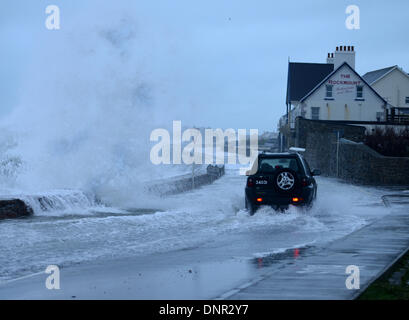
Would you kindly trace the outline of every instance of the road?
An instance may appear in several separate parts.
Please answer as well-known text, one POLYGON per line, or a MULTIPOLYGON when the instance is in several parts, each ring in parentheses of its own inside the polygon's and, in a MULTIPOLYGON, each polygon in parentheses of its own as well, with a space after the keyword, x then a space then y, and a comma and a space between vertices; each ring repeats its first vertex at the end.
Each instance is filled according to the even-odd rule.
POLYGON ((98 208, 86 209, 76 212, 49 212, 36 215, 29 219, 4 221, 0 223, 0 299, 95 299, 199 299, 222 298, 233 288, 251 284, 266 275, 270 275, 284 269, 295 260, 315 252, 389 214, 390 210, 382 205, 381 196, 386 192, 382 189, 345 184, 329 178, 318 177, 318 200, 309 212, 291 207, 287 213, 278 213, 270 208, 262 208, 252 217, 245 212, 243 200, 245 177, 239 175, 237 167, 228 167, 224 176, 213 184, 190 192, 161 199, 152 198, 151 204, 127 209, 98 208), (61 269, 61 290, 46 290, 45 283, 47 276, 44 271, 48 265, 58 265, 61 269))

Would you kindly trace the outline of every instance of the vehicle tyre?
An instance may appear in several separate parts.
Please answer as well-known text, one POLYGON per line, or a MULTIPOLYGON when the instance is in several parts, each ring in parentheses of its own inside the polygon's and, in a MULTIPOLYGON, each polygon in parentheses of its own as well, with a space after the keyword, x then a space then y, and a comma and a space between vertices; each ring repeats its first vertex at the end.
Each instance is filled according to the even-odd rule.
POLYGON ((258 208, 258 207, 254 205, 250 205, 249 212, 250 216, 253 216, 256 212, 258 208))
POLYGON ((298 184, 298 179, 297 174, 294 170, 288 169, 281 169, 277 171, 277 172, 274 176, 274 184, 277 191, 281 193, 291 193, 295 189, 298 184))
POLYGON ((257 206, 252 204, 248 201, 247 197, 245 197, 245 207, 248 211, 250 216, 253 216, 257 210, 258 208, 257 206))

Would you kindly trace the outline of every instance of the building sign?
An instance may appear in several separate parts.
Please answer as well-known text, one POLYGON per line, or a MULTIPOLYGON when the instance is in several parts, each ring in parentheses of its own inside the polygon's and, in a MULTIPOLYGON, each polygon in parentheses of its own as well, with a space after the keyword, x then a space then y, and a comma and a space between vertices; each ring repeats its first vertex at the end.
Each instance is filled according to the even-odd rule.
POLYGON ((331 80, 333 79, 328 80, 328 84, 335 85, 361 85, 362 81, 358 80, 351 80, 351 75, 349 74, 341 74, 341 79, 337 80, 331 80))
POLYGON ((340 74, 338 79, 329 79, 328 82, 329 85, 334 85, 334 93, 338 95, 348 94, 350 93, 354 93, 355 91, 356 86, 362 85, 362 81, 360 80, 356 80, 351 77, 351 74, 340 74))

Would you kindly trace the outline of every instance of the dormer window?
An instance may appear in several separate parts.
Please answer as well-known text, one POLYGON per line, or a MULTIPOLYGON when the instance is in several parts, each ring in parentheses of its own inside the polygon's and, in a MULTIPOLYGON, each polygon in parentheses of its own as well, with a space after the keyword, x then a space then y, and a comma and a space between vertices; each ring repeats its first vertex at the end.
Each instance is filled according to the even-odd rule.
POLYGON ((324 97, 329 98, 333 98, 333 85, 326 85, 326 96, 324 97))
POLYGON ((363 99, 363 86, 357 86, 356 89, 356 98, 359 99, 363 99))

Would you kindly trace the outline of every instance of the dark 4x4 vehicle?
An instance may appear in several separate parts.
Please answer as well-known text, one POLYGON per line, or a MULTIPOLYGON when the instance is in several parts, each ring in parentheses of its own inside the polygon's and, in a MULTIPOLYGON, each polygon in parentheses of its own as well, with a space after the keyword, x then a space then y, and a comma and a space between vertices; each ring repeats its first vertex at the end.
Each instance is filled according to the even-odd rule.
POLYGON ((271 154, 263 153, 258 155, 253 166, 252 170, 248 172, 247 184, 245 190, 245 205, 252 216, 261 205, 267 205, 271 206, 275 209, 287 209, 290 204, 300 206, 310 206, 317 195, 317 185, 314 176, 320 175, 320 170, 315 170, 311 171, 309 166, 305 159, 298 153, 283 153, 271 154))

